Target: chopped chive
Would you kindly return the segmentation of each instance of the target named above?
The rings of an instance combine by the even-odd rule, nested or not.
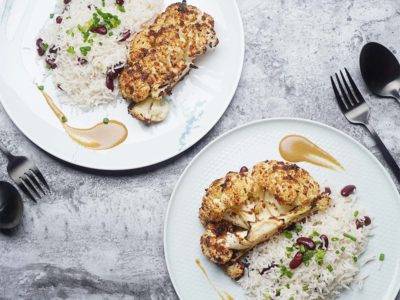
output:
[[[288,283],[284,286],[288,289],[290,289],[290,284]]]
[[[289,239],[293,237],[292,233],[288,231],[284,231],[283,233],[285,237]]]
[[[43,49],[46,51],[48,49],[49,45],[47,43],[43,43]]]
[[[107,118],[103,118],[103,122],[104,124],[108,124],[109,123],[109,119]]]
[[[114,33],[111,31],[107,34],[111,37],[111,35],[112,37]]]
[[[98,45],[103,46],[103,43],[101,42],[98,43],[100,44]]]
[[[321,235],[316,231],[314,229],[310,236],[310,238],[312,237],[316,237]]]
[[[316,259],[318,265],[322,265],[323,264],[323,260],[326,253],[324,250],[318,249],[320,250],[317,250],[315,255]]]
[[[37,88],[41,91],[45,90],[44,89],[44,86],[42,85],[37,85]]]
[[[91,50],[91,47],[89,46],[83,46],[85,47],[80,47],[80,53],[81,51],[82,55],[87,56],[88,52],[92,51]]]
[[[294,300],[294,297],[292,295],[291,298],[290,296],[288,300]]]
[[[126,11],[124,7],[125,6],[119,5],[118,4],[116,5],[118,10],[121,12],[125,13]]]
[[[353,241],[357,241],[357,238],[347,233],[343,233],[343,236]]]
[[[53,19],[55,14],[53,13],[52,13],[49,15],[51,20],[52,19]]]
[[[61,121],[63,122],[61,123],[66,123],[68,120],[66,116],[62,116]]]
[[[355,264],[358,260],[359,259],[355,256],[353,256],[353,260]]]
[[[293,274],[291,271],[287,271],[286,274],[286,275],[290,280],[292,278]]]
[[[344,252],[346,248],[343,246],[340,248],[342,252]]]
[[[359,211],[355,211],[354,213],[354,217],[358,217],[359,213]]]
[[[382,252],[379,256],[379,260],[382,261],[386,260],[385,259],[385,254],[383,253]]]
[[[332,265],[329,264],[327,267],[328,271],[331,272],[333,271],[333,269]]]
[[[76,54],[74,47],[70,46],[69,46],[66,51],[71,54]]]
[[[335,253],[338,255],[340,254],[340,251],[338,250],[337,249]]]
[[[332,236],[331,241],[339,241],[339,238],[335,237],[333,237]]]
[[[306,249],[304,245],[300,245],[300,252],[304,254],[306,251]]]
[[[102,7],[105,7],[105,0],[101,0],[102,4]]]
[[[294,251],[293,247],[286,247],[286,251],[289,252],[293,252]]]
[[[304,291],[308,291],[309,289],[308,285],[306,283],[304,286],[303,284],[302,290]]]
[[[71,19],[71,16],[67,16],[66,19]]]

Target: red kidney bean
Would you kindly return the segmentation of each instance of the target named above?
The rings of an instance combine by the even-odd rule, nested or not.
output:
[[[49,52],[54,54],[58,52],[59,48],[54,45],[49,49]]]
[[[327,250],[329,245],[329,240],[327,236],[323,234],[323,235],[320,236],[320,238],[322,242],[322,244],[320,248],[322,247],[325,250]]]
[[[239,172],[241,174],[249,171],[247,167],[245,166],[241,167],[241,168]]]
[[[297,252],[289,264],[289,267],[292,269],[297,269],[295,268],[299,267],[303,260],[303,256],[304,257],[302,253],[301,252]]]
[[[112,91],[114,91],[114,78],[112,77],[108,74],[106,76],[106,87]]]
[[[57,24],[61,24],[63,20],[64,19],[60,16],[57,16],[56,21]]]
[[[107,73],[106,78],[106,87],[113,91],[114,89],[114,82],[113,82],[123,70],[124,68],[124,64],[121,62],[115,65],[114,66],[113,70],[109,70]]]
[[[120,34],[120,39],[117,41],[121,42],[126,41],[131,35],[131,34],[130,30],[128,30]]]
[[[362,227],[363,227],[363,226],[362,222],[358,219],[357,218],[355,222],[356,228],[357,229],[358,229]]]
[[[341,195],[345,197],[347,197],[351,194],[353,193],[356,188],[354,185],[348,185],[344,187],[341,191]]]
[[[364,224],[365,226],[369,226],[371,224],[371,220],[370,217],[366,216],[364,218]]]
[[[39,56],[43,56],[44,55],[46,51],[44,47],[43,39],[40,38],[36,40],[37,51]]]
[[[116,0],[116,4],[120,5],[124,5],[124,0]]]
[[[89,62],[85,59],[80,57],[79,56],[78,61],[80,64],[80,65],[84,65],[88,63]]]
[[[50,67],[52,69],[53,69],[57,68],[57,64],[56,64],[54,59],[48,58],[47,57],[46,62]]]
[[[64,0],[64,4],[67,4],[71,2],[71,0]]]
[[[93,28],[92,27],[91,32],[97,33],[103,35],[107,34],[108,31],[106,26],[98,26]]]
[[[332,193],[331,189],[329,187],[325,187],[325,191],[323,191],[329,195]]]
[[[298,237],[296,241],[297,244],[302,245],[311,250],[313,250],[317,247],[316,246],[313,240],[307,237]]]

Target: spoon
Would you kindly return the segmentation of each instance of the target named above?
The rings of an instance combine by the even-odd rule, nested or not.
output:
[[[21,221],[23,214],[23,203],[20,195],[16,188],[8,182],[0,181],[0,229],[11,229],[17,226]]]
[[[400,65],[398,61],[391,51],[382,45],[374,42],[370,42],[363,47],[360,56],[360,67],[363,79],[370,90],[375,94],[379,96],[393,98],[400,102]]]

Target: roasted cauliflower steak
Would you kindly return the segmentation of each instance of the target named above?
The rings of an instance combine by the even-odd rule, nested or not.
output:
[[[215,180],[206,191],[199,212],[200,220],[206,230],[199,240],[203,254],[209,258],[214,264],[222,265],[229,276],[234,279],[240,278],[244,273],[244,265],[240,262],[240,258],[257,245],[263,242],[297,222],[316,212],[326,210],[329,206],[330,199],[327,193],[321,193],[319,185],[307,171],[291,163],[276,161],[267,161],[256,164],[251,171],[229,172],[222,178]]]

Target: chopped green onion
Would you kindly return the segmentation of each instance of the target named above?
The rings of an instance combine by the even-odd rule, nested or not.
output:
[[[44,89],[44,86],[42,85],[37,85],[37,88],[41,91],[45,90]]]
[[[353,260],[355,264],[358,260],[359,259],[355,256],[353,256]]]
[[[304,286],[303,284],[302,290],[304,291],[308,291],[309,289],[308,285],[306,283]]]
[[[289,252],[293,252],[294,251],[293,247],[286,247],[286,251]]]
[[[306,249],[304,245],[300,245],[300,252],[304,254],[306,251]]]
[[[340,248],[342,252],[344,252],[346,248],[343,246]]]
[[[89,44],[93,45],[94,42],[93,39],[89,39],[88,42]]]
[[[103,121],[104,124],[108,124],[109,123],[109,119],[108,118],[104,118]]]
[[[268,292],[264,294],[265,299],[268,300],[271,298],[269,293]]]
[[[316,231],[314,229],[310,236],[311,237],[316,237],[321,235]]]
[[[337,249],[335,253],[338,255],[340,254],[340,251],[338,250]]]
[[[69,46],[66,51],[71,54],[76,54],[74,47],[70,46]]]
[[[71,16],[67,16],[66,19],[71,19]]]
[[[43,49],[46,51],[48,49],[49,45],[47,43],[43,43]]]
[[[290,289],[290,284],[288,283],[284,286],[288,289]]]
[[[385,254],[383,253],[382,252],[379,256],[379,260],[382,261],[386,260],[385,259]]]
[[[98,43],[100,44],[98,45],[103,46],[103,43],[101,42]]]
[[[316,259],[318,265],[322,265],[323,264],[323,260],[326,253],[324,250],[318,249],[320,250],[317,250],[315,255]]]
[[[293,237],[292,233],[288,231],[284,231],[283,233],[285,237],[289,239]]]
[[[303,228],[303,226],[299,224],[296,224],[295,227],[295,231],[300,232]]]
[[[74,33],[73,28],[66,30],[67,35],[69,35],[73,37],[74,37]]]
[[[343,233],[343,236],[347,238],[348,238],[353,241],[357,241],[357,238],[347,233]]]
[[[85,47],[80,47],[80,51],[82,54],[82,55],[86,56],[88,53],[89,52],[91,51],[91,47],[89,46],[83,46]]]
[[[333,271],[333,269],[332,265],[329,264],[327,267],[328,271],[331,272]]]
[[[332,236],[331,241],[339,241],[339,238],[335,237],[333,237]]]
[[[108,34],[110,37],[113,36],[113,32],[111,30]]]
[[[105,0],[101,0],[102,2],[102,7],[105,7]]]
[[[68,121],[66,116],[62,116],[61,121],[63,122],[61,123],[66,123]]]
[[[51,20],[52,19],[53,19],[55,14],[53,13],[52,13],[49,15]]]
[[[290,296],[288,300],[294,300],[294,297],[292,295],[291,298]]]
[[[118,10],[123,13],[127,12],[126,11],[124,7],[125,6],[119,5],[118,4],[116,5]]]
[[[359,213],[359,211],[355,211],[354,213],[354,217],[358,217]]]

